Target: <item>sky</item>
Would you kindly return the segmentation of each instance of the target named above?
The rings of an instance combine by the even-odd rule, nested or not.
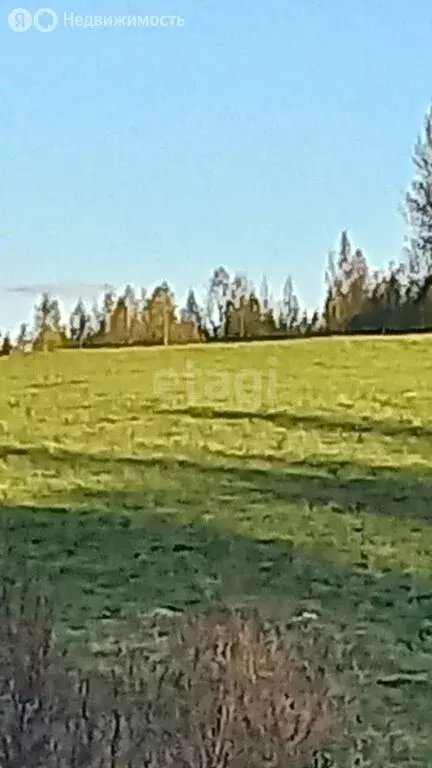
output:
[[[411,152],[432,98],[432,2],[426,0],[273,0],[98,0],[51,0],[60,23],[48,34],[33,28],[17,33],[8,26],[8,16],[15,6],[0,0],[0,329],[12,329],[28,318],[37,296],[8,292],[6,288],[53,284],[68,308],[80,292],[88,299],[99,294],[101,283],[151,286],[167,278],[180,301],[192,284],[202,291],[214,267],[222,264],[232,271],[246,272],[258,284],[265,273],[276,295],[285,276],[291,274],[303,303],[313,309],[321,299],[326,258],[344,228],[376,267],[400,258],[406,226],[400,209],[412,174]],[[64,27],[64,15],[173,15],[184,19],[183,27]],[[41,5],[24,1],[33,15]]]

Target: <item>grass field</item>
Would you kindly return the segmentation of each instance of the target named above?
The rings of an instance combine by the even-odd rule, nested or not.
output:
[[[257,602],[268,611],[288,616],[291,610],[313,612],[324,627],[348,645],[366,701],[365,752],[371,750],[373,766],[432,766],[432,398],[432,341],[420,338],[297,341],[293,343],[163,349],[72,352],[0,360],[0,471],[1,553],[4,577],[19,584],[25,573],[47,585],[56,600],[59,634],[71,643],[103,655],[132,640],[136,620],[157,608],[176,611],[224,602]]]

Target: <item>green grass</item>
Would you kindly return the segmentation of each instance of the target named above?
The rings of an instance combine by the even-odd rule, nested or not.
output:
[[[432,372],[432,344],[429,338],[299,341],[294,343],[162,349],[77,352],[0,360],[0,463],[1,555],[7,579],[19,583],[25,573],[47,585],[56,598],[59,633],[71,642],[109,654],[116,643],[133,643],[135,620],[158,608],[181,610],[225,602],[257,602],[271,612],[314,611],[325,628],[349,644],[367,700],[367,729],[375,765],[432,766]],[[240,379],[250,368],[261,376],[262,397],[239,390]],[[163,393],[161,370],[177,371]]]

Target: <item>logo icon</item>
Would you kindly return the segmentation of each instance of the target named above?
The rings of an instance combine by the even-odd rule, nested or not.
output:
[[[27,10],[22,8],[18,8],[13,10],[9,13],[8,19],[8,23],[11,29],[16,32],[24,32],[28,30],[32,25],[32,14]]]
[[[10,12],[8,18],[9,25],[12,30],[18,32],[25,32],[33,26],[37,31],[45,33],[54,31],[58,24],[58,16],[51,8],[42,8],[36,11],[33,15],[27,10],[22,8],[18,8]]]
[[[34,14],[33,19],[33,26],[40,32],[51,32],[57,27],[58,23],[58,16],[52,9],[48,8],[41,8]]]

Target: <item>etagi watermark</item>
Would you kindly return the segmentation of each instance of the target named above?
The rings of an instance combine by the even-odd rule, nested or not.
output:
[[[16,8],[9,13],[8,18],[9,27],[15,32],[25,32],[31,29],[44,33],[53,32],[59,25],[69,29],[138,28],[142,29],[149,28],[176,28],[185,26],[185,21],[182,17],[175,15],[136,15],[132,16],[126,15],[78,15],[73,12],[65,12],[60,17],[52,8],[41,8],[34,13],[22,8]]]
[[[217,369],[198,369],[192,361],[187,361],[183,373],[169,368],[161,369],[154,374],[153,381],[153,393],[157,398],[174,405],[181,403],[193,407],[209,403],[222,403],[249,411],[257,411],[264,407],[271,407],[277,404],[277,374],[276,369],[277,359],[272,357],[267,360],[268,366],[267,370],[249,369],[241,369],[235,372]]]

